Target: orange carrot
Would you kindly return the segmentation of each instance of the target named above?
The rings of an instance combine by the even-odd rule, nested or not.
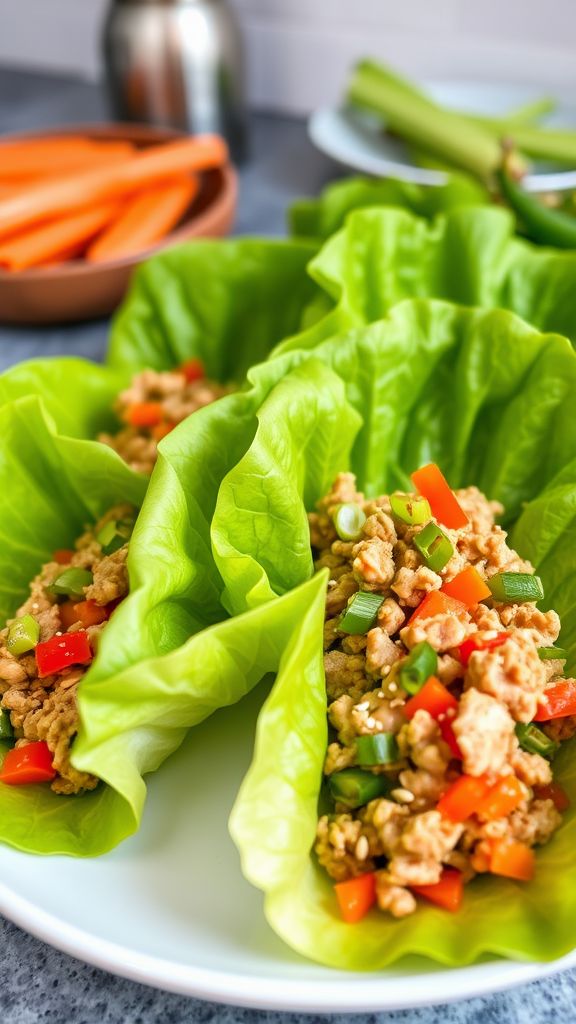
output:
[[[85,600],[74,605],[74,611],[76,615],[76,621],[80,621],[85,629],[95,625],[99,625],[107,620],[109,616],[106,608],[99,605],[94,600]]]
[[[466,609],[464,604],[460,601],[455,599],[444,593],[443,594],[443,587],[441,591],[431,591],[418,606],[408,621],[411,623],[418,618],[431,617],[440,614],[452,613],[456,616],[463,613]]]
[[[347,881],[338,883],[334,886],[342,917],[345,922],[353,924],[361,920],[376,902],[376,886],[374,873],[368,873]]]
[[[523,843],[504,839],[492,841],[489,870],[495,874],[522,881],[530,881],[534,873],[534,851]]]
[[[414,885],[410,887],[414,893],[451,912],[456,912],[461,906],[463,895],[463,877],[461,872],[454,869],[443,869],[439,883],[427,885]]]
[[[478,807],[486,797],[491,787],[485,776],[474,777],[469,775],[462,775],[451,785],[441,798],[437,805],[437,810],[450,820],[456,823],[462,822],[475,813]]]
[[[431,676],[417,694],[407,701],[403,709],[404,713],[409,719],[413,718],[418,710],[425,709],[434,719],[443,721],[447,718],[453,717],[458,706],[457,700],[435,676]]]
[[[191,383],[204,378],[206,374],[203,362],[198,358],[195,357],[187,360],[178,367],[176,372],[181,373],[185,377],[187,382]]]
[[[154,427],[161,423],[163,416],[163,408],[160,402],[150,401],[148,402],[138,402],[128,406],[123,418],[132,426],[145,428],[150,427]]]
[[[70,563],[72,558],[74,554],[74,551],[70,549],[57,549],[53,554],[52,559],[59,564],[64,565]]]
[[[432,463],[418,469],[410,476],[420,494],[428,500],[434,517],[445,526],[452,529],[459,529],[467,525],[468,519],[439,468],[436,464]]]
[[[134,154],[135,148],[130,142],[122,140],[112,141],[91,139],[78,136],[47,136],[34,138],[16,139],[0,144],[0,180],[16,184],[53,176],[69,175],[73,172],[90,169],[121,161]]]
[[[96,203],[102,204],[120,198],[139,189],[150,188],[174,176],[222,166],[227,160],[227,148],[223,138],[213,135],[204,135],[150,148],[111,166],[106,166],[53,181],[34,185],[21,195],[11,197],[0,201],[0,238],[46,218],[56,218]]]
[[[512,775],[508,775],[492,786],[487,794],[476,809],[476,813],[489,820],[493,820],[506,817],[521,804],[525,797],[525,791],[518,779]]]
[[[91,245],[86,254],[86,259],[90,262],[100,262],[125,258],[142,253],[165,237],[178,223],[190,205],[199,188],[199,180],[191,176],[183,176],[136,195],[128,201],[121,214]]]
[[[158,443],[173,430],[176,424],[171,422],[162,422],[152,427],[151,433],[154,440]]]
[[[467,610],[485,599],[491,597],[491,591],[473,566],[469,566],[448,582],[444,583],[441,589],[442,593],[461,602]]]
[[[570,799],[562,787],[556,781],[546,785],[534,787],[534,797],[539,800],[544,800],[548,799],[552,801],[557,810],[562,813],[570,807]]]
[[[105,226],[114,218],[120,208],[119,201],[110,201],[88,209],[42,224],[33,229],[13,235],[0,244],[0,267],[13,271],[21,271],[28,268],[59,260],[64,254],[68,255],[72,249],[79,251]]]

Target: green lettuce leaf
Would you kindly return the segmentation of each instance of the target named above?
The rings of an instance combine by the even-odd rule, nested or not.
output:
[[[363,417],[348,463],[369,495],[385,491],[422,462],[434,460],[443,467],[453,487],[474,483],[505,504],[515,546],[534,563],[544,582],[547,606],[554,605],[563,618],[562,644],[571,646],[571,664],[576,663],[575,523],[576,519],[576,429],[571,412],[576,376],[576,356],[565,338],[541,334],[507,312],[463,309],[441,302],[418,300],[396,305],[385,320],[324,343],[312,352],[343,379],[349,402]],[[274,930],[299,953],[334,967],[362,970],[380,969],[408,955],[418,954],[447,965],[463,965],[487,954],[547,960],[561,956],[574,946],[576,905],[576,771],[573,742],[557,757],[558,777],[573,799],[573,807],[552,843],[538,851],[536,879],[528,886],[488,877],[477,880],[467,891],[462,912],[452,916],[425,904],[410,918],[395,922],[375,911],[353,928],[341,922],[330,882],[311,857],[326,740],[326,703],[321,655],[323,617],[320,596],[304,627],[292,641],[282,670],[260,715],[255,756],[232,813],[231,828],[247,877],[266,894],[265,911]],[[276,389],[258,411],[258,428],[251,449],[223,480],[212,524],[215,557],[228,592],[238,610],[253,601],[250,572],[259,568],[263,600],[306,578],[311,565],[293,553],[304,550],[307,533],[302,511],[324,492],[320,474],[315,494],[292,402]],[[265,510],[270,522],[289,516],[291,502],[294,535],[287,551],[283,529],[270,531],[264,548],[250,519]],[[282,358],[303,370],[311,353],[294,351]],[[249,486],[256,463],[261,487],[257,510]],[[304,687],[299,672],[301,656],[309,666]],[[225,523],[233,494],[238,513]],[[244,576],[236,567],[245,562]]]

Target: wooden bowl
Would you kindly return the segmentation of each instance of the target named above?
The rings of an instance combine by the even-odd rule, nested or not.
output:
[[[135,268],[152,254],[168,246],[198,237],[220,237],[228,234],[233,224],[237,201],[237,177],[232,165],[203,173],[200,191],[181,224],[159,244],[138,256],[93,265],[79,260],[56,266],[13,273],[0,270],[0,322],[16,324],[54,324],[106,317],[114,311],[124,296]],[[99,140],[128,140],[141,149],[183,137],[185,133],[137,124],[104,123],[95,125],[81,124],[0,138],[0,164],[2,144],[16,139],[35,138],[51,135],[77,134]]]

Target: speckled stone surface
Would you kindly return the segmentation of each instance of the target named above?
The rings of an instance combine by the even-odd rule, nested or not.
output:
[[[360,1024],[387,1024],[394,1021],[409,1024],[565,1024],[576,1021],[576,970],[566,971],[549,979],[489,997],[412,1011],[374,1014],[323,1016],[243,1010],[160,992],[97,970],[51,948],[0,918],[0,1024],[219,1024],[311,1024],[315,1019],[340,1024],[352,1019]],[[235,232],[242,234],[283,234],[285,207],[295,196],[316,193],[336,173],[336,168],[314,151],[306,139],[304,127],[300,122],[268,117],[254,118],[252,160],[241,173],[241,203]],[[47,124],[97,119],[104,115],[100,92],[86,83],[0,68],[0,132],[23,130]],[[0,369],[32,356],[66,353],[97,359],[103,358],[108,326],[104,322],[44,330],[0,328]]]

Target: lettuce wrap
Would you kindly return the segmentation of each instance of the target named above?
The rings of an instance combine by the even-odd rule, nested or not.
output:
[[[265,391],[264,376],[269,374],[269,388],[257,412],[258,427],[246,454],[222,480],[211,528],[214,555],[225,586],[224,602],[237,613],[275,605],[314,572],[305,513],[323,493],[322,474],[327,459],[318,462],[313,433],[302,428],[311,392],[300,403],[292,381],[320,359],[343,379],[348,403],[363,419],[359,431],[342,421],[340,436],[324,431],[337,449],[343,433],[353,442],[350,460],[339,467],[352,469],[369,496],[403,485],[410,470],[431,459],[442,466],[453,487],[474,484],[505,505],[512,546],[533,562],[545,585],[545,607],[554,606],[563,618],[562,646],[569,648],[568,672],[576,668],[575,557],[571,542],[576,520],[576,426],[570,409],[576,381],[576,358],[567,339],[539,333],[509,313],[464,309],[441,302],[418,300],[397,305],[385,320],[325,343],[312,354],[296,350],[250,375],[253,386]],[[286,660],[259,718],[255,755],[231,817],[231,833],[240,850],[245,876],[266,893],[265,914],[278,935],[301,954],[335,967],[362,970],[381,968],[412,953],[449,965],[463,965],[487,954],[547,960],[561,956],[574,946],[576,810],[568,811],[563,825],[550,844],[538,851],[536,879],[527,886],[487,876],[474,881],[457,916],[423,905],[413,917],[395,923],[373,912],[355,927],[341,922],[330,882],[310,855],[314,839],[326,739],[326,701],[321,657],[323,612],[319,602],[286,653]],[[571,742],[558,756],[556,775],[575,802],[576,772]],[[306,686],[302,685],[299,644],[307,653],[316,648],[313,673],[307,660]],[[341,399],[331,412],[331,392],[323,388],[323,404],[332,420],[345,412]],[[284,376],[273,381],[278,369],[283,362]]]

